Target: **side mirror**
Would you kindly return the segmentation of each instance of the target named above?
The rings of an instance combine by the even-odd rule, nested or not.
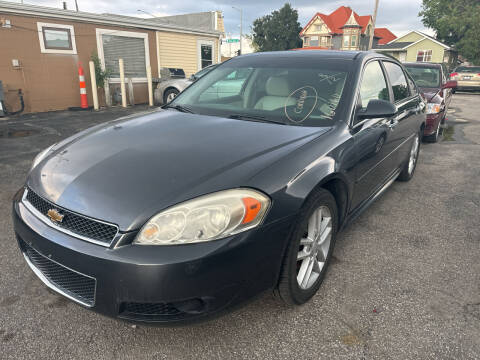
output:
[[[450,80],[448,81],[442,85],[442,89],[455,88],[456,88],[458,84],[456,80]]]
[[[388,101],[384,100],[370,100],[368,104],[366,109],[357,113],[358,118],[361,119],[379,118],[390,117],[394,116],[397,112],[396,108],[393,104]]]

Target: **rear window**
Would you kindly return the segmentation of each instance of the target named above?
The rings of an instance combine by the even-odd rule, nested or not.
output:
[[[460,66],[462,67],[458,67],[455,71],[461,73],[480,73],[480,67],[478,66],[467,67],[465,66]]]
[[[436,67],[434,68],[422,67],[418,67],[406,65],[405,67],[408,73],[412,76],[416,83],[420,87],[426,87],[435,88],[440,86],[440,81],[441,77],[440,72],[440,68]]]

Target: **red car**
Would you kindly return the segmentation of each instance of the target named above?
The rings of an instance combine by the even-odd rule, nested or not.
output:
[[[416,83],[423,95],[427,101],[427,119],[424,131],[424,140],[431,142],[436,142],[438,141],[442,125],[445,121],[446,114],[452,97],[452,89],[457,87],[457,81],[448,81],[441,64],[429,63],[405,63],[404,65],[407,70]]]

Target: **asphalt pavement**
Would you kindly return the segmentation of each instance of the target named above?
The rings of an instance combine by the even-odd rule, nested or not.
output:
[[[414,178],[407,183],[396,182],[365,212],[338,237],[333,260],[322,287],[312,301],[300,307],[290,308],[281,304],[268,292],[235,311],[220,318],[196,325],[168,328],[137,326],[93,313],[48,290],[27,266],[15,243],[10,214],[11,199],[15,191],[22,185],[34,155],[46,146],[89,126],[122,116],[149,110],[145,107],[86,113],[64,112],[28,115],[0,120],[0,359],[235,359],[480,359],[480,154],[480,94],[458,94],[454,96],[442,142],[422,145],[419,162]]]

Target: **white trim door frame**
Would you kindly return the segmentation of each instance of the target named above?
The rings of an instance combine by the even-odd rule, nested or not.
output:
[[[217,62],[215,58],[215,41],[213,40],[199,39],[197,41],[197,69],[199,72],[202,68],[201,48],[202,45],[208,45],[212,47],[212,64],[217,63]]]

